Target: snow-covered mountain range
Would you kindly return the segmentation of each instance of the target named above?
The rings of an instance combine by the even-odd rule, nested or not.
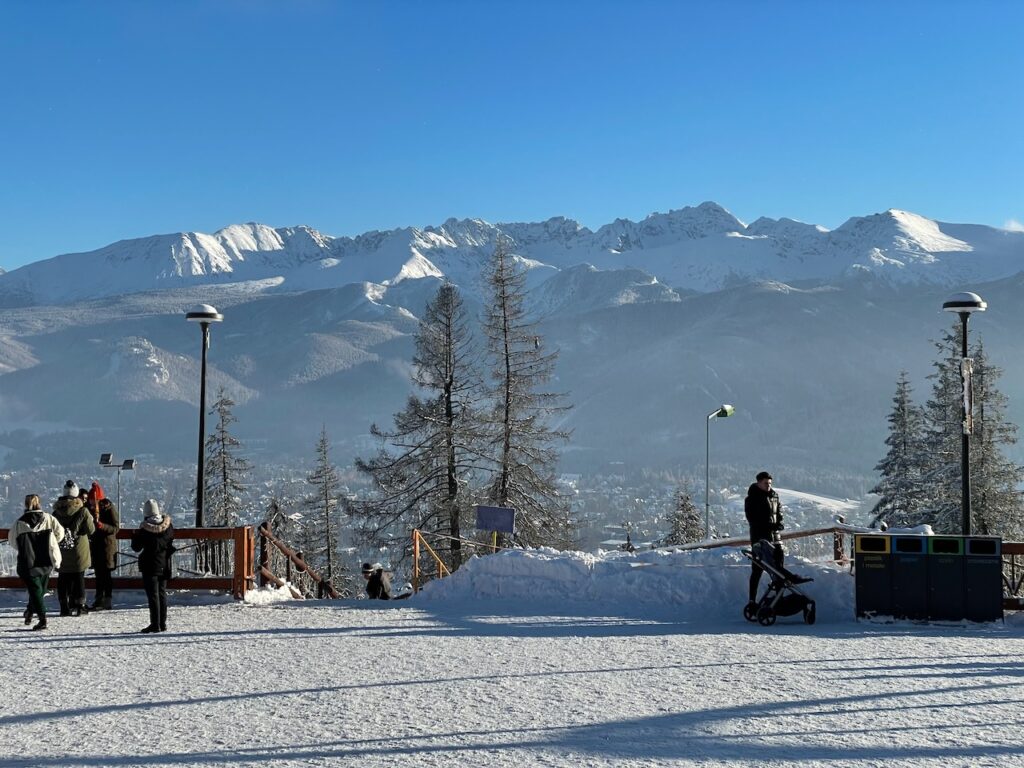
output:
[[[46,305],[188,286],[270,280],[276,290],[293,292],[368,282],[387,286],[411,279],[443,276],[471,291],[477,284],[477,275],[499,237],[506,237],[524,264],[540,272],[532,280],[537,284],[563,270],[585,264],[604,271],[640,270],[670,289],[705,292],[754,280],[827,281],[865,272],[893,283],[928,283],[942,285],[991,280],[1013,275],[1024,266],[1024,233],[981,226],[937,222],[912,213],[897,210],[851,219],[833,231],[787,219],[760,219],[747,226],[717,203],[709,203],[651,215],[639,222],[620,219],[592,231],[567,218],[554,218],[542,223],[489,224],[479,220],[449,220],[438,226],[367,232],[354,238],[328,236],[306,226],[276,229],[260,224],[231,225],[213,234],[180,233],[119,242],[88,253],[66,254],[0,274],[0,306]],[[661,290],[628,292],[619,299],[642,301],[667,295]],[[620,278],[632,286],[634,275],[625,272]]]
[[[526,225],[450,219],[440,226],[332,238],[307,227],[276,229],[256,224],[234,225],[211,235],[184,233],[124,241],[91,252],[63,255],[0,274],[0,453],[9,465],[74,459],[83,435],[121,453],[194,461],[199,339],[181,314],[199,302],[216,305],[226,319],[213,330],[209,377],[211,392],[223,385],[238,403],[239,432],[258,453],[308,453],[322,425],[328,426],[340,463],[374,448],[367,434],[370,423],[388,424],[409,393],[412,340],[423,307],[445,278],[462,288],[473,311],[486,299],[480,272],[501,236],[529,272],[530,302],[549,346],[561,350],[554,387],[574,405],[561,425],[574,433],[564,453],[566,466],[576,472],[612,461],[642,466],[665,465],[700,474],[707,413],[724,401],[737,405],[737,416],[715,428],[719,460],[734,464],[812,466],[867,473],[884,452],[885,419],[899,369],[911,371],[919,395],[927,394],[931,344],[954,320],[938,308],[952,290],[978,290],[989,302],[989,311],[971,325],[985,340],[991,359],[1006,369],[1004,388],[1016,417],[1024,397],[1024,357],[1021,346],[1024,233],[976,225],[942,223],[897,210],[849,220],[835,231],[786,219],[742,223],[718,204],[706,203],[633,222],[621,219],[592,231],[564,217]]]

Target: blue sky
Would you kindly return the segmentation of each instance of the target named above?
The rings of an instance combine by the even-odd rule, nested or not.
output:
[[[562,214],[591,227],[714,199],[744,220],[786,216],[828,226],[895,206],[942,220],[1016,226],[1024,220],[1024,4],[1007,2],[517,2],[346,2],[233,0],[201,2],[9,2],[0,3],[0,267],[7,269],[65,252],[91,250],[120,239],[187,230],[210,232],[236,222],[257,221],[275,226],[307,224],[331,235],[353,235],[373,229],[440,224],[450,216],[534,222]]]

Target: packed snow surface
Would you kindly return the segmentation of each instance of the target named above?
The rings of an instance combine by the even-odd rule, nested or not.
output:
[[[514,552],[474,559],[449,579],[432,582],[419,594],[405,601],[289,601],[279,591],[257,590],[242,603],[211,595],[172,593],[168,633],[138,635],[148,620],[142,593],[115,594],[116,610],[75,618],[51,617],[48,631],[31,633],[21,624],[22,592],[0,592],[0,691],[0,766],[524,766],[788,765],[811,766],[1024,766],[1020,705],[1024,697],[1024,622],[1010,614],[1005,623],[940,625],[858,622],[853,619],[853,581],[848,570],[790,558],[788,566],[815,579],[806,590],[818,603],[819,622],[810,627],[794,616],[765,629],[740,616],[749,568],[737,549],[715,551],[623,553]]]

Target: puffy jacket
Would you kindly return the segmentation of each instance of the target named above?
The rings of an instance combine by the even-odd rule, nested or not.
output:
[[[390,578],[381,568],[373,571],[366,584],[366,588],[367,594],[370,599],[376,599],[389,600],[391,587]]]
[[[97,523],[95,532],[91,538],[91,559],[94,567],[112,570],[117,566],[118,543],[116,537],[120,527],[119,514],[115,505],[109,499],[103,499],[98,502],[99,510],[98,516],[94,514],[94,519]]]
[[[752,545],[760,540],[765,539],[776,543],[781,541],[780,532],[783,527],[782,505],[777,494],[774,489],[765,492],[755,483],[749,487],[744,506],[746,518],[750,527],[750,537]]]
[[[63,558],[59,569],[60,573],[81,573],[91,567],[90,545],[89,538],[95,531],[93,518],[80,499],[63,496],[54,503],[54,516],[65,529],[65,538],[61,545]],[[68,546],[72,541],[74,545],[69,550]]]
[[[140,552],[138,559],[138,568],[143,576],[171,577],[171,557],[174,551],[173,543],[173,529],[170,517],[164,514],[161,523],[154,525],[145,521],[140,528],[134,532],[131,541],[131,547],[133,551]]]
[[[41,510],[31,510],[25,512],[16,522],[9,534],[10,544],[16,546],[18,554],[17,573],[23,579],[43,575],[48,576],[54,567],[59,567],[62,561],[62,553],[57,543],[65,537],[64,527],[51,515]]]

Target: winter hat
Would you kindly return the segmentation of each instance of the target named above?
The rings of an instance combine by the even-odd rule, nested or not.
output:
[[[771,474],[766,471],[761,471],[756,476],[756,481],[769,480],[773,480]]]
[[[373,570],[373,566],[368,562],[364,562],[361,568],[362,574],[370,574]]]
[[[100,485],[94,480],[88,493],[88,499],[90,504],[94,504],[104,499],[105,495]]]
[[[143,510],[145,522],[154,525],[159,525],[163,519],[157,501],[153,499],[148,499],[144,504]]]
[[[72,480],[67,480],[64,486],[62,495],[66,497],[77,498],[80,492],[76,483]]]

